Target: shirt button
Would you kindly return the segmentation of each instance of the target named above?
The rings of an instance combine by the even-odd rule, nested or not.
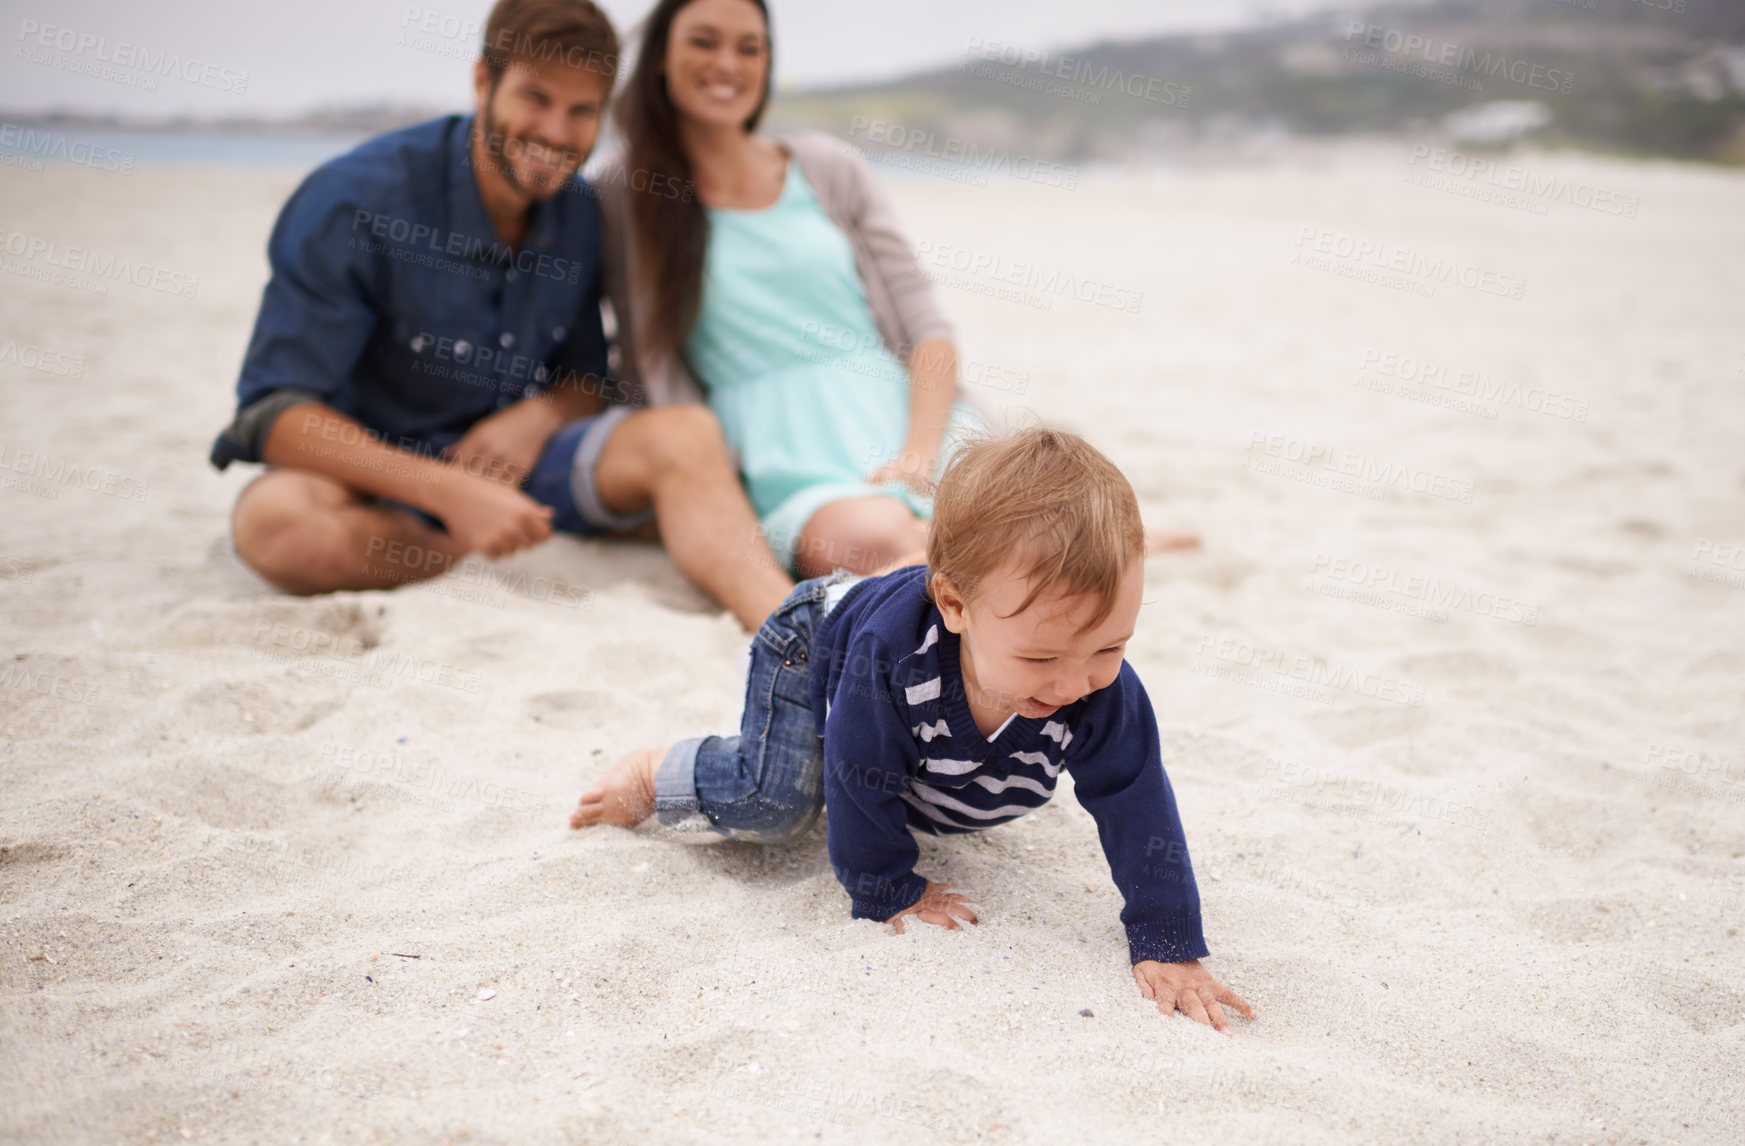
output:
[[[464,360],[469,355],[472,348],[468,341],[463,339],[455,341],[454,348],[455,358]]]
[[[506,280],[512,282],[516,280],[517,276],[517,271],[513,268],[511,268],[506,271]]]
[[[552,336],[555,341],[563,341],[567,335],[567,328],[561,324],[552,328]]]
[[[429,342],[423,332],[414,336],[410,341],[409,345],[412,351],[416,354],[420,354]]]
[[[499,342],[502,347],[506,349],[512,347],[515,341],[514,334],[507,332],[500,334]]]

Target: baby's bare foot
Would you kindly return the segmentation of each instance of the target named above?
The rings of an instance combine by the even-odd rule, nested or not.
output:
[[[573,829],[601,824],[634,827],[654,813],[654,776],[667,750],[663,748],[634,751],[622,757],[598,783],[583,793],[569,821]]]

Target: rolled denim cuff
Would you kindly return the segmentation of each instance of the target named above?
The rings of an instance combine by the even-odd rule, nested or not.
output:
[[[630,407],[618,406],[609,409],[594,419],[579,439],[572,459],[570,471],[570,492],[578,512],[585,522],[613,532],[627,532],[655,519],[654,507],[635,513],[623,514],[615,512],[605,505],[595,484],[595,474],[610,435],[624,419],[634,412]]]
[[[678,832],[718,834],[712,823],[701,811],[696,792],[695,773],[696,755],[706,736],[677,742],[666,754],[655,775],[655,810],[659,823]]]

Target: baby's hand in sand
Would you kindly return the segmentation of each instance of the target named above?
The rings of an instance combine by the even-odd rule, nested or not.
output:
[[[1177,1009],[1198,1022],[1212,1026],[1227,1035],[1231,1033],[1228,1021],[1220,1004],[1233,1005],[1245,1018],[1254,1019],[1254,1011],[1245,1000],[1219,982],[1203,967],[1198,959],[1172,963],[1144,960],[1133,965],[1134,977],[1145,997],[1156,1002],[1160,1012],[1167,1017]]]
[[[572,829],[605,824],[633,828],[653,813],[655,801],[654,776],[665,753],[665,749],[650,749],[630,753],[621,758],[600,781],[584,792],[569,820]]]
[[[904,934],[904,916],[912,915],[925,922],[942,926],[952,930],[961,930],[958,919],[973,923],[977,922],[976,913],[966,905],[964,894],[950,890],[953,886],[929,881],[922,897],[914,904],[889,918],[897,934]]]

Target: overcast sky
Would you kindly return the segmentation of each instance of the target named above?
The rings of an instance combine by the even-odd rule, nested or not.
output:
[[[477,45],[489,0],[147,0],[0,0],[7,47],[0,61],[0,108],[31,113],[52,109],[151,118],[175,115],[278,117],[325,106],[380,102],[442,107],[466,102],[469,64]],[[960,60],[971,37],[1040,49],[1071,47],[1106,38],[1133,38],[1170,31],[1215,29],[1334,5],[1325,0],[772,0],[779,84],[805,86],[885,78]],[[173,57],[185,76],[149,76],[132,60],[115,58],[122,42],[152,58]],[[653,0],[599,0],[623,32],[652,7]],[[432,14],[438,33],[418,32],[424,14]],[[37,43],[49,30],[66,51]],[[139,82],[155,78],[156,91]]]

